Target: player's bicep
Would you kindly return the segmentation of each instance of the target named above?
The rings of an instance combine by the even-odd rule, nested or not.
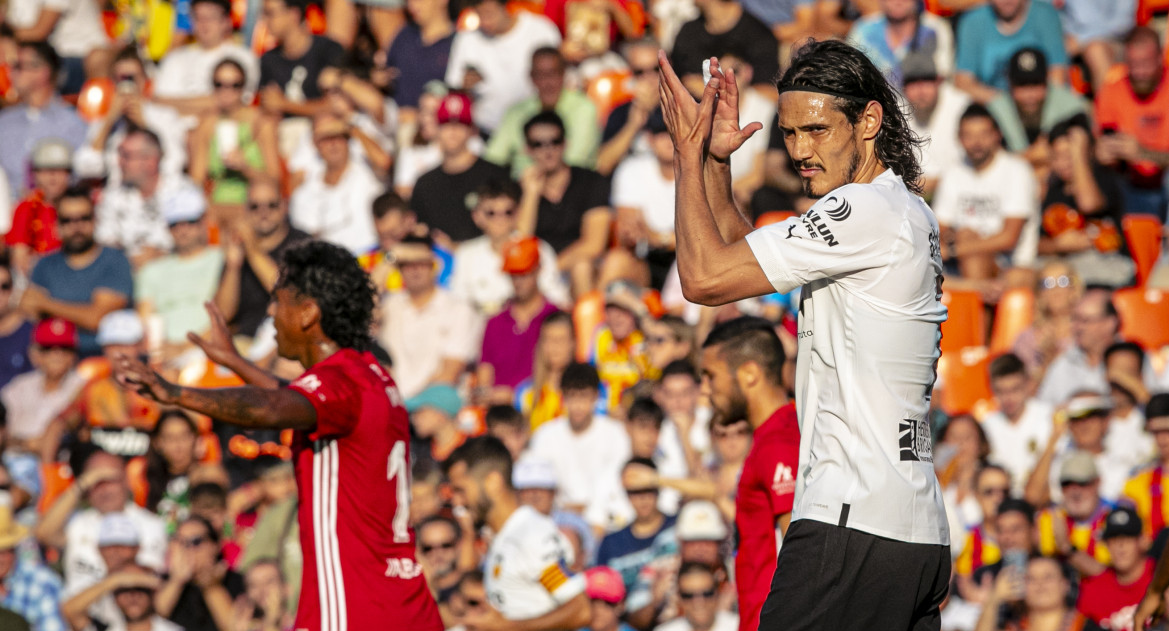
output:
[[[746,239],[752,252],[775,291],[785,293],[812,281],[867,269],[881,264],[886,257],[895,235],[889,228],[874,221],[862,221],[852,212],[853,222],[849,225],[848,218],[834,221],[814,208],[803,215],[753,231]]]
[[[359,417],[358,410],[354,409],[356,400],[362,394],[355,392],[349,392],[345,386],[350,382],[341,375],[331,378],[328,372],[322,371],[318,373],[306,373],[290,384],[284,392],[295,393],[296,404],[292,397],[288,397],[289,414],[296,413],[297,429],[315,429],[320,436],[335,436],[348,434],[355,426]]]
[[[585,581],[583,574],[573,574],[569,568],[575,558],[565,537],[557,531],[552,531],[533,543],[533,569],[534,577],[558,604],[564,604],[585,591]]]

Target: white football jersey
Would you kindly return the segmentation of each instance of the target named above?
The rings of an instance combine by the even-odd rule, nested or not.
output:
[[[812,519],[910,543],[949,544],[949,533],[941,491],[934,470],[928,412],[939,352],[940,325],[947,317],[941,299],[942,268],[938,224],[927,203],[907,189],[900,177],[887,169],[869,184],[848,184],[824,196],[804,215],[754,231],[746,238],[763,271],[779,293],[802,287],[799,311],[796,393],[801,433],[800,460],[792,519]]]
[[[528,506],[522,506],[511,515],[490,543],[485,571],[484,587],[490,604],[510,620],[523,620],[547,614],[584,592],[586,584],[583,574],[571,574],[567,568],[574,560],[572,548],[553,520]]]

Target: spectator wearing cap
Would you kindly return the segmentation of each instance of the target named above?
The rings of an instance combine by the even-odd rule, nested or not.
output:
[[[213,69],[224,60],[233,60],[242,68],[246,84],[242,93],[250,103],[259,79],[258,59],[252,51],[234,41],[231,6],[229,0],[193,0],[190,4],[192,42],[169,50],[160,62],[152,84],[152,92],[155,100],[170,105],[186,115],[199,114],[210,104],[216,89],[213,83]]]
[[[30,530],[15,520],[11,506],[0,503],[0,593],[0,607],[16,613],[27,621],[33,631],[68,631],[60,610],[62,584],[58,575],[40,562],[39,555],[19,553],[18,548],[28,536]]]
[[[95,240],[95,208],[88,191],[80,188],[71,188],[64,193],[57,207],[57,224],[62,243],[61,250],[41,258],[32,269],[29,285],[20,297],[20,308],[28,317],[39,318],[46,315],[64,318],[76,324],[79,330],[78,350],[83,358],[100,353],[95,337],[100,319],[109,312],[129,306],[132,300],[133,283],[129,261],[120,250],[100,245]]]
[[[606,287],[604,296],[605,304],[604,321],[591,336],[589,359],[596,367],[602,383],[602,405],[609,410],[617,409],[623,392],[645,378],[654,379],[658,376],[649,361],[644,335],[640,329],[640,321],[650,314],[645,301],[645,290],[627,281],[619,280],[611,283]]]
[[[61,318],[48,318],[38,323],[34,330],[29,353],[34,370],[16,377],[0,390],[0,398],[7,410],[9,421],[8,430],[11,446],[38,454],[47,428],[53,419],[67,408],[85,384],[85,380],[74,369],[77,362],[77,330],[74,324]]]
[[[470,215],[473,222],[484,234],[460,244],[456,250],[451,281],[451,291],[472,304],[484,317],[492,317],[500,312],[514,293],[513,280],[518,276],[533,275],[539,295],[558,305],[571,304],[567,289],[555,265],[555,252],[550,245],[533,238],[529,242],[517,237],[516,233],[518,204],[520,195],[520,188],[508,178],[488,180],[476,191]],[[507,262],[514,271],[506,270]]]
[[[58,250],[61,244],[57,229],[57,207],[70,183],[73,151],[65,141],[49,137],[38,144],[31,157],[33,188],[16,206],[11,217],[11,225],[5,237],[5,244],[9,249],[13,266],[23,276],[27,276],[38,258]]]
[[[1058,555],[1067,559],[1078,568],[1098,568],[1102,565],[1107,565],[1110,559],[1108,548],[1100,544],[1106,520],[1113,506],[1100,497],[1100,477],[1092,454],[1078,450],[1070,453],[1060,462],[1059,482],[1062,492],[1058,504],[1039,511],[1036,520],[1040,554]]]
[[[622,469],[622,485],[624,493],[632,507],[632,520],[623,528],[607,535],[602,539],[597,555],[597,564],[611,567],[620,573],[626,589],[634,587],[638,575],[645,566],[677,554],[677,538],[674,531],[676,516],[663,513],[659,508],[659,497],[661,489],[654,476],[639,475],[632,470],[657,472],[656,466],[652,458],[634,457]]]
[[[60,138],[75,150],[83,144],[87,129],[73,107],[62,100],[57,90],[61,59],[53,46],[43,41],[24,41],[19,44],[12,70],[13,87],[19,97],[19,103],[4,109],[0,114],[0,138],[4,139],[6,149],[0,157],[0,164],[8,184],[9,204],[18,200],[27,192],[29,159],[38,142],[47,138]]]
[[[189,192],[202,195],[193,183],[184,176],[163,171],[160,167],[164,149],[158,136],[149,129],[135,127],[128,131],[118,147],[117,153],[122,179],[104,190],[96,209],[96,240],[104,245],[123,249],[137,268],[147,261],[172,250],[173,244],[164,215],[167,206],[174,200]]]
[[[465,93],[451,92],[442,97],[437,109],[437,145],[441,155],[441,164],[419,177],[413,188],[411,203],[419,221],[436,230],[440,231],[455,242],[462,242],[481,235],[481,229],[472,222],[467,221],[466,212],[475,206],[472,195],[489,181],[507,178],[507,170],[479,157],[472,149],[471,140],[477,137],[476,124],[473,119],[471,98]]]
[[[1006,68],[1011,57],[1018,50],[1032,45],[1043,51],[1048,64],[1048,72],[1053,83],[1066,83],[1068,60],[1058,13],[1049,3],[1026,0],[992,0],[985,5],[972,9],[966,14],[957,31],[956,72],[955,84],[968,93],[976,102],[986,105],[1008,87]]]
[[[1104,353],[1117,340],[1120,326],[1119,316],[1112,302],[1110,290],[1096,288],[1086,290],[1072,308],[1071,317],[1072,345],[1055,357],[1047,368],[1035,397],[1056,406],[1066,401],[1077,391],[1088,390],[1095,392],[1104,392],[1108,390]]]
[[[557,47],[545,46],[532,52],[530,78],[535,91],[534,95],[509,107],[499,125],[493,132],[485,150],[484,158],[502,166],[510,166],[512,176],[518,178],[533,161],[524,149],[524,124],[541,111],[554,111],[565,124],[565,145],[564,160],[568,165],[591,169],[595,167],[600,137],[596,107],[582,91],[565,87],[566,60]]]
[[[848,35],[848,41],[865,52],[875,65],[889,80],[892,85],[904,85],[905,74],[901,63],[910,55],[922,55],[932,60],[942,77],[948,77],[952,74],[954,59],[954,45],[952,29],[946,20],[925,10],[922,4],[914,0],[880,0],[880,11],[860,18],[854,23]]]
[[[564,161],[565,141],[565,124],[555,112],[544,111],[529,119],[524,126],[524,136],[533,164],[525,170],[521,178],[522,195],[519,209],[518,230],[525,235],[533,234],[547,242],[557,251],[557,269],[569,276],[574,296],[580,296],[593,288],[595,268],[608,246],[611,218],[609,199],[610,188],[607,180],[595,171],[569,165]]]
[[[533,52],[542,47],[559,47],[562,37],[553,22],[546,17],[528,12],[510,13],[502,0],[474,0],[469,3],[475,10],[479,20],[478,29],[456,32],[444,81],[449,85],[475,95],[476,104],[474,121],[479,128],[490,133],[499,127],[509,107],[533,95],[534,88],[529,79]]]
[[[465,442],[467,435],[459,428],[458,415],[463,406],[462,400],[455,388],[448,384],[434,384],[404,402],[410,416],[411,426],[416,436],[429,442],[429,455],[435,462],[440,464],[445,461],[452,451]]]
[[[575,363],[567,367],[560,381],[565,415],[540,425],[532,436],[530,451],[533,456],[554,463],[558,493],[558,504],[565,509],[581,514],[595,529],[606,530],[610,525],[610,516],[607,511],[611,489],[618,488],[622,468],[631,455],[629,436],[621,423],[597,411],[601,385],[596,369],[588,364]]]
[[[162,338],[147,342],[162,347],[164,359],[173,358],[191,345],[186,336],[189,332],[202,333],[208,330],[211,324],[205,304],[214,298],[224,266],[224,254],[221,248],[208,245],[208,228],[206,220],[206,201],[197,190],[184,190],[176,193],[162,211],[174,245],[173,252],[144,264],[135,277],[136,308],[143,322],[150,322],[156,318],[161,321]]]
[[[293,191],[289,206],[292,225],[314,237],[346,248],[356,256],[373,248],[376,244],[376,235],[369,210],[374,199],[385,190],[364,160],[354,158],[350,145],[351,126],[333,114],[320,114],[313,118],[312,136],[317,151],[326,168],[319,174],[309,172],[305,180]]]
[[[678,513],[674,528],[678,543],[678,554],[674,557],[648,565],[638,575],[636,583],[630,590],[626,602],[629,623],[637,628],[652,628],[663,622],[675,619],[678,615],[681,596],[675,579],[680,574],[674,568],[695,564],[706,567],[714,577],[717,588],[712,597],[721,608],[722,596],[719,592],[728,579],[722,550],[730,532],[718,509],[713,503],[703,500],[693,500],[686,503]],[[735,617],[730,623],[730,629],[736,629],[739,621]]]
[[[677,574],[677,594],[680,606],[680,616],[657,626],[654,631],[733,631],[739,628],[739,620],[737,615],[720,608],[719,597],[722,583],[710,567],[701,563],[683,563]]]
[[[1145,430],[1153,436],[1156,447],[1156,456],[1153,462],[1137,473],[1126,482],[1123,489],[1122,501],[1132,505],[1136,510],[1145,529],[1146,536],[1151,540],[1169,523],[1169,502],[1162,501],[1163,480],[1169,467],[1169,393],[1159,393],[1152,396],[1144,407]]]
[[[941,174],[963,161],[963,151],[958,139],[959,120],[971,101],[968,95],[954,86],[952,82],[938,71],[938,64],[931,55],[912,51],[901,60],[902,91],[909,106],[908,122],[912,130],[920,136],[930,138],[930,142],[921,148],[924,186],[928,193],[933,194]]]
[[[1077,456],[1078,452],[1087,452],[1093,461],[1095,472],[1099,479],[1098,495],[1112,503],[1119,497],[1129,473],[1124,459],[1119,459],[1105,449],[1104,440],[1109,427],[1109,420],[1112,404],[1107,396],[1097,391],[1083,390],[1070,397],[1061,410],[1057,412],[1052,434],[1027,483],[1024,497],[1038,507],[1050,502],[1062,503],[1063,463],[1074,456],[1080,461],[1084,456]],[[1073,478],[1087,485],[1085,465],[1079,463]]]
[[[1144,535],[1141,520],[1135,510],[1127,507],[1120,507],[1108,514],[1101,537],[1104,545],[1108,548],[1111,559],[1109,563],[1098,567],[1081,569],[1080,591],[1076,607],[1085,616],[1104,629],[1124,629],[1129,627],[1135,607],[1141,600],[1153,577],[1155,561],[1147,557],[1148,539]]]
[[[1012,267],[1022,270],[1034,265],[1040,220],[1037,203],[1037,181],[1029,165],[1022,159],[1001,148],[1001,134],[993,117],[984,106],[974,103],[963,112],[959,125],[959,138],[966,160],[941,174],[932,205],[941,228],[943,258],[955,261],[961,278],[975,284],[999,279],[1000,273]]]
[[[587,631],[634,631],[623,619],[624,609],[623,605],[627,591],[621,576],[616,570],[603,566],[589,568],[585,573],[586,583],[586,594],[591,601],[592,615]]]
[[[382,326],[378,339],[393,359],[397,386],[405,398],[412,398],[430,385],[455,383],[469,362],[474,360],[481,344],[482,324],[481,318],[470,305],[450,292],[437,286],[437,268],[432,241],[428,235],[407,235],[392,253],[402,277],[403,291],[390,294],[381,304]]]
[[[512,401],[519,385],[532,376],[536,349],[542,324],[547,317],[558,310],[541,285],[541,277],[549,283],[555,283],[553,293],[562,292],[558,298],[565,300],[567,296],[553,265],[547,262],[555,259],[550,247],[533,237],[519,237],[504,246],[502,266],[498,267],[509,279],[512,286],[511,296],[502,310],[487,321],[484,331],[478,370],[479,386],[486,389],[492,401],[507,403]]]
[[[1124,70],[1096,94],[1096,120],[1099,137],[1096,154],[1101,163],[1116,170],[1123,176],[1122,187],[1127,212],[1153,214],[1165,220],[1167,200],[1165,179],[1166,167],[1169,163],[1169,121],[1163,114],[1169,107],[1169,73],[1165,72],[1163,47],[1160,34],[1148,26],[1137,26],[1124,37]]]
[[[9,383],[14,376],[33,370],[28,353],[34,326],[26,317],[23,311],[18,309],[12,298],[17,274],[7,256],[0,255],[0,388]]]
[[[279,116],[302,117],[315,115],[324,108],[318,81],[321,71],[326,67],[339,65],[345,53],[341,45],[327,37],[313,34],[306,20],[306,12],[310,3],[306,0],[263,0],[263,14],[270,36],[276,40],[278,46],[261,55],[259,84],[261,105],[268,113]]]
[[[1021,154],[1042,173],[1048,162],[1050,148],[1047,142],[1047,133],[1058,123],[1078,114],[1086,114],[1089,106],[1084,99],[1064,83],[1049,82],[1047,57],[1039,47],[1027,47],[1017,51],[1010,57],[1007,68],[1008,90],[999,93],[987,106],[999,125],[1007,150]]]
[[[154,102],[152,92],[148,89],[146,68],[136,45],[129,45],[119,51],[108,68],[108,74],[115,82],[115,91],[106,114],[90,124],[85,145],[79,148],[74,159],[78,176],[87,179],[106,179],[115,186],[122,181],[121,162],[118,157],[118,151],[128,131],[134,128],[150,129],[158,138],[162,148],[159,170],[172,178],[182,175],[187,163],[187,137],[193,121],[180,115],[174,108]]]

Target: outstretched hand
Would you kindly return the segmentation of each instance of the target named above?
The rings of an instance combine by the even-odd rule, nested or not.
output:
[[[173,403],[176,398],[174,385],[162,378],[159,374],[139,360],[129,355],[123,354],[113,360],[113,369],[115,378],[120,385],[143,396],[164,404]]]
[[[204,306],[210,318],[211,326],[205,338],[193,332],[187,333],[188,340],[200,348],[213,362],[225,366],[230,367],[233,361],[241,357],[234,345],[225,317],[214,302],[205,302]]]
[[[661,102],[663,116],[677,153],[683,157],[704,159],[709,152],[714,111],[721,78],[712,77],[705,87],[701,101],[696,103],[672,68],[663,51],[659,51],[659,64],[661,72],[659,83],[659,95]]]

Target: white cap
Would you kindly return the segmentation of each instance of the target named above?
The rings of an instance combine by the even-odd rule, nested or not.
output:
[[[679,541],[723,541],[728,535],[728,529],[718,508],[711,502],[704,500],[692,500],[684,505],[679,513],[675,528]]]
[[[163,216],[168,225],[172,225],[182,222],[196,221],[202,218],[206,209],[206,202],[203,196],[197,189],[185,187],[163,195],[161,202]]]
[[[133,310],[126,309],[111,312],[105,315],[101,320],[97,331],[96,340],[99,346],[116,345],[132,345],[140,343],[144,337],[144,327],[137,313]]]
[[[552,463],[542,459],[531,457],[521,457],[513,468],[512,483],[515,490],[534,489],[545,489],[552,490],[557,488],[557,482],[554,468]]]
[[[100,523],[98,535],[98,547],[111,546],[138,546],[140,542],[138,529],[130,517],[123,512],[106,514]]]
[[[64,141],[58,138],[48,138],[38,143],[34,149],[30,161],[33,169],[60,169],[71,170],[72,166],[73,152],[72,147]]]

